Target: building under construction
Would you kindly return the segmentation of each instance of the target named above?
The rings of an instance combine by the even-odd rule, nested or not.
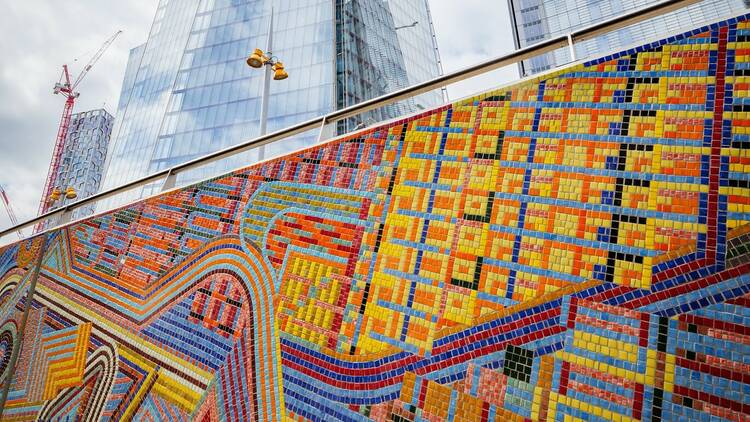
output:
[[[101,181],[107,150],[114,121],[114,117],[104,109],[98,109],[73,114],[68,129],[56,174],[52,175],[55,184],[52,195],[50,208],[55,208],[73,202],[79,197],[83,198],[93,195],[98,191]],[[79,218],[93,213],[93,207],[76,210],[71,217]]]

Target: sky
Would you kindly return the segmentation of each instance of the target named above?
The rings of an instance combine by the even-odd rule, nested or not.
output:
[[[114,115],[129,51],[146,40],[157,4],[157,0],[104,1],[98,0],[36,0],[32,2],[16,1],[3,2],[4,13],[0,15],[0,51],[4,52],[0,65],[0,183],[6,190],[19,221],[24,221],[36,215],[65,98],[52,94],[52,87],[60,78],[61,66],[66,63],[71,67],[71,74],[76,75],[106,39],[119,30],[124,31],[91,70],[79,87],[81,94],[76,103],[74,112],[104,107]],[[449,72],[511,51],[513,47],[506,1],[480,0],[429,0],[444,71]],[[518,76],[516,66],[511,66],[449,87],[449,96],[453,100],[513,81]],[[4,209],[0,209],[0,229],[11,225]]]

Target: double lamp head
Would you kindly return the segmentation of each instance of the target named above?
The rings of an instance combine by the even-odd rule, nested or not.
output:
[[[60,199],[64,192],[65,199],[77,199],[77,193],[73,187],[68,187],[63,193],[59,188],[55,188],[51,193],[49,197],[49,202],[55,202]]]
[[[273,79],[276,80],[282,80],[287,79],[289,75],[285,70],[282,62],[278,61],[272,56],[267,56],[261,49],[254,49],[253,53],[248,57],[247,62],[248,66],[255,68],[260,68],[264,65],[271,65],[274,72]]]

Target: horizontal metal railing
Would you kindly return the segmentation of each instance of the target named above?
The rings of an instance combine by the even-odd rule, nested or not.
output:
[[[384,95],[259,137],[203,156],[124,184],[64,206],[0,231],[1,238],[15,231],[29,227],[52,218],[61,217],[56,227],[48,228],[45,232],[70,222],[70,213],[74,210],[163,179],[165,187],[172,188],[175,184],[175,179],[178,174],[231,157],[254,148],[260,147],[283,139],[345,119],[458,82],[567,46],[572,50],[575,43],[584,41],[628,26],[699,2],[701,0],[665,0],[586,27],[567,34],[554,37],[498,57]]]

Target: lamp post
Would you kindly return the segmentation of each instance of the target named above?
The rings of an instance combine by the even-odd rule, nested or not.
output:
[[[273,70],[273,80],[283,80],[288,78],[288,74],[285,70],[282,62],[272,55],[273,15],[273,9],[272,7],[268,30],[266,53],[256,48],[252,54],[248,57],[247,62],[248,66],[255,68],[264,68],[264,81],[261,99],[260,130],[260,136],[266,135],[267,129],[267,121],[269,96],[271,76]],[[265,155],[265,145],[259,148],[259,160],[263,160]]]

